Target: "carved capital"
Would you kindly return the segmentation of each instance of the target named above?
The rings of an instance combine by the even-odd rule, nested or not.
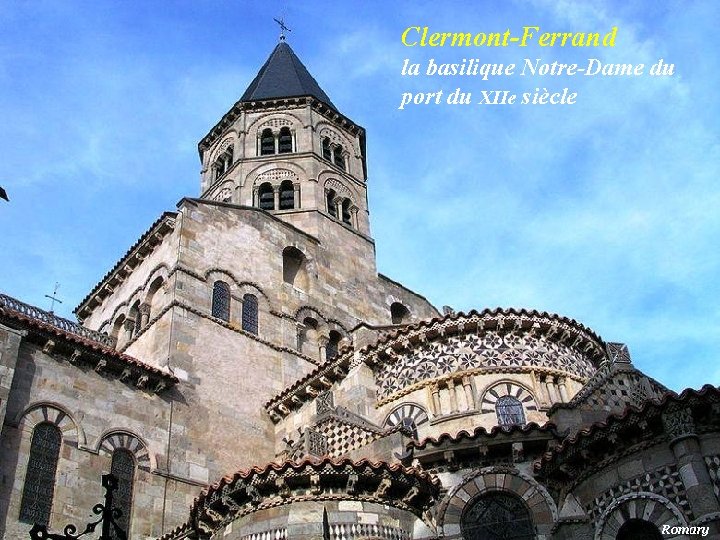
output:
[[[663,413],[662,418],[664,428],[671,441],[681,438],[696,436],[695,424],[692,415],[692,410],[686,407],[673,410]]]

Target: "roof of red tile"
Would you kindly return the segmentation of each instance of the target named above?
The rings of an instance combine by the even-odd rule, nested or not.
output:
[[[557,437],[556,426],[551,421],[541,425],[531,422],[523,425],[503,426],[495,426],[488,431],[483,427],[476,427],[472,433],[463,430],[455,434],[443,433],[437,437],[428,437],[420,441],[411,440],[406,446],[408,449],[412,448],[420,450],[424,449],[428,446],[439,446],[445,444],[456,444],[481,438],[495,438],[499,435],[511,435],[517,433],[528,435],[531,433],[547,433]]]
[[[680,404],[700,400],[711,400],[715,403],[720,403],[720,388],[708,384],[697,390],[690,388],[684,390],[679,394],[669,391],[659,398],[645,402],[641,407],[629,405],[620,413],[612,414],[602,421],[596,422],[572,436],[566,438],[558,445],[550,451],[546,452],[534,466],[537,471],[541,470],[554,461],[560,458],[573,448],[585,441],[595,436],[601,436],[616,426],[630,422],[638,418],[647,419],[651,412],[659,412],[672,404]]]
[[[26,328],[47,333],[100,354],[105,357],[109,357],[127,365],[136,368],[142,372],[153,375],[167,383],[175,384],[179,379],[167,371],[152,366],[97,341],[79,335],[6,307],[0,307],[0,314],[19,323]]]

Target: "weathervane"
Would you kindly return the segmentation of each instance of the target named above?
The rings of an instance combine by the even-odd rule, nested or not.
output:
[[[57,291],[59,287],[59,283],[57,282],[56,282],[52,295],[47,295],[46,293],[45,297],[51,299],[51,304],[49,312],[53,313],[54,308],[54,304],[55,302],[62,303],[62,302],[63,301],[56,297]]]
[[[280,39],[281,41],[285,41],[286,36],[285,35],[285,31],[289,32],[292,30],[284,24],[284,17],[279,18],[281,19],[274,18],[274,20],[280,27],[281,31],[280,35]]]

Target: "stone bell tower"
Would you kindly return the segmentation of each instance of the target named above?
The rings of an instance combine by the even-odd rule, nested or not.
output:
[[[370,239],[366,191],[365,130],[340,113],[287,43],[282,38],[243,95],[199,143],[199,153],[202,164],[201,183],[201,198],[260,208],[306,232],[322,239],[330,231],[337,233],[340,227]]]

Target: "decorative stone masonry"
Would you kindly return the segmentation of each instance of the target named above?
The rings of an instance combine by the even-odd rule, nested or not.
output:
[[[271,508],[308,501],[356,501],[390,506],[413,514],[419,518],[434,504],[439,491],[439,481],[427,473],[397,464],[375,463],[364,460],[355,462],[347,459],[337,461],[326,458],[321,460],[306,460],[298,462],[271,463],[264,467],[239,472],[230,477],[225,477],[202,494],[195,502],[191,510],[190,524],[200,539],[208,538],[240,517]]]

